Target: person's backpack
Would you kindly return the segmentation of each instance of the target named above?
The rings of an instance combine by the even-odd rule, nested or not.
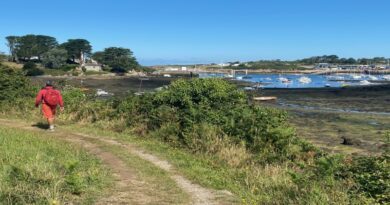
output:
[[[56,90],[52,89],[47,89],[47,90],[44,96],[43,97],[45,103],[51,106],[55,106],[59,104],[59,94]]]

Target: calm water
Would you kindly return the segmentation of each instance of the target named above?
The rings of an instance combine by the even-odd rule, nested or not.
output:
[[[389,76],[377,75],[368,75],[360,74],[356,75],[346,74],[331,75],[301,74],[250,74],[246,75],[236,75],[234,79],[257,83],[261,83],[261,86],[265,88],[309,88],[332,87],[352,86],[363,85],[377,84],[381,81],[386,81]],[[227,77],[226,75],[218,73],[201,73],[199,78],[222,77]]]

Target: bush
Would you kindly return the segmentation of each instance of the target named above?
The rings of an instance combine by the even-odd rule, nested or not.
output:
[[[183,146],[190,147],[192,139],[188,139],[193,131],[193,126],[202,123],[207,123],[212,126],[216,126],[221,130],[222,134],[228,136],[232,142],[239,144],[244,142],[249,151],[257,154],[259,162],[263,163],[281,161],[279,160],[293,159],[303,151],[307,151],[302,148],[299,141],[295,136],[295,131],[287,123],[287,117],[286,113],[279,110],[249,105],[246,94],[224,80],[218,79],[196,79],[191,81],[181,80],[175,81],[166,89],[156,94],[154,98],[154,104],[158,106],[157,111],[152,112],[149,123],[154,123],[149,127],[165,127],[164,123],[172,123],[180,125],[176,132],[180,134],[177,139]]]
[[[26,71],[37,69],[37,65],[35,63],[31,62],[28,62],[23,65],[23,70]]]
[[[67,50],[60,48],[54,48],[50,50],[43,54],[42,59],[43,64],[48,68],[55,69],[56,69],[66,64],[67,57],[68,55]]]
[[[355,192],[358,193],[363,193],[367,197],[371,197],[375,199],[377,203],[386,204],[390,203],[390,163],[389,165],[390,158],[390,154],[384,154],[380,156],[362,156],[356,157],[351,161],[349,165],[343,167],[343,172],[341,176],[343,178],[349,178],[353,179],[357,186]]]
[[[44,71],[40,69],[36,68],[37,69],[32,69],[27,71],[26,74],[26,76],[39,76],[44,74]]]
[[[67,72],[73,70],[79,66],[75,64],[66,64],[64,65],[60,67],[59,66],[59,70],[61,70]]]
[[[12,101],[17,99],[18,98],[28,96],[33,96],[32,93],[32,89],[29,83],[29,80],[24,76],[22,72],[11,69],[0,65],[0,101]]]
[[[36,76],[43,75],[44,73],[44,71],[38,68],[36,64],[32,62],[28,62],[23,65],[23,69],[25,73],[26,76]]]

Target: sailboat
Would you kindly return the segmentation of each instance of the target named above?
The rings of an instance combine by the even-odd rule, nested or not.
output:
[[[382,76],[383,79],[387,81],[390,81],[390,75],[386,75]]]
[[[278,78],[280,82],[285,83],[291,83],[291,82],[288,78],[282,77],[280,77]]]
[[[310,78],[306,76],[302,76],[304,77],[300,77],[299,80],[300,83],[307,84],[312,82],[311,78]]]

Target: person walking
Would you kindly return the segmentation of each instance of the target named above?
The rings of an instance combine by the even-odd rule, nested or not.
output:
[[[35,103],[35,107],[39,107],[40,104],[42,104],[42,113],[45,118],[46,118],[49,125],[49,131],[54,131],[54,123],[56,112],[57,107],[59,104],[61,112],[64,111],[64,104],[62,96],[60,91],[55,89],[53,85],[52,81],[47,81],[45,86],[41,89],[36,97]]]

